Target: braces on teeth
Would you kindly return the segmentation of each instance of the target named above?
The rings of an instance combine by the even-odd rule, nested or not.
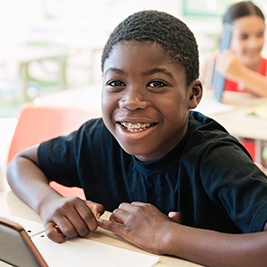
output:
[[[130,130],[132,129],[133,130],[142,130],[147,128],[152,125],[149,123],[139,123],[133,124],[131,123],[121,122],[121,125],[125,127]]]

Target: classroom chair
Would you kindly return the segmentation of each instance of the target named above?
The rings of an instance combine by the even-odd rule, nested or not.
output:
[[[17,153],[27,147],[47,140],[60,135],[66,135],[77,129],[86,121],[96,116],[88,110],[75,108],[44,106],[36,106],[32,104],[23,104],[18,117],[18,121],[13,135],[8,153],[7,165]],[[82,189],[73,187],[71,188],[60,185],[55,182],[51,182],[50,185],[61,194],[65,196],[71,196],[75,195],[85,199],[85,197]]]

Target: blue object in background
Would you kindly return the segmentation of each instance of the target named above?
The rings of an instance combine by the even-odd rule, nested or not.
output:
[[[214,91],[214,95],[217,101],[222,102],[222,98],[225,85],[225,79],[219,72],[215,70],[214,78],[213,80],[212,87]],[[226,23],[225,25],[224,23],[222,38],[221,37],[220,52],[221,52],[226,49],[229,49],[231,43],[232,31],[232,27],[230,24]]]

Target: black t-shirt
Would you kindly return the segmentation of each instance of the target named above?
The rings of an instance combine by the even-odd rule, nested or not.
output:
[[[161,159],[151,162],[141,162],[133,156],[126,153],[120,146],[104,125],[102,119],[94,119],[87,122],[78,130],[65,137],[59,137],[43,143],[39,146],[38,155],[40,167],[48,178],[68,186],[77,186],[83,188],[87,199],[103,204],[107,210],[112,211],[122,202],[142,201],[153,204],[165,214],[171,211],[180,211],[183,215],[183,223],[190,226],[232,233],[261,231],[267,219],[267,182],[266,177],[253,162],[249,155],[237,139],[228,134],[226,130],[216,122],[200,113],[191,111],[189,119],[188,130],[182,141],[170,152]]]

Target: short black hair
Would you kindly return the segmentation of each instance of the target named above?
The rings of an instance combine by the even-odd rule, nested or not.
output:
[[[164,12],[153,10],[146,10],[137,12],[129,16],[118,25],[111,34],[103,50],[101,62],[102,73],[105,61],[109,56],[114,46],[121,41],[125,41],[134,40],[142,42],[148,41],[155,42],[161,45],[163,49],[172,60],[179,63],[184,68],[186,75],[186,81],[188,86],[190,84],[199,77],[199,55],[198,46],[194,35],[184,22],[169,14]]]
[[[251,1],[241,1],[230,6],[226,11],[223,17],[223,23],[227,23],[231,24],[236,20],[242,17],[253,15],[255,15],[263,19],[263,21],[265,21],[265,17],[263,13],[260,8]]]

